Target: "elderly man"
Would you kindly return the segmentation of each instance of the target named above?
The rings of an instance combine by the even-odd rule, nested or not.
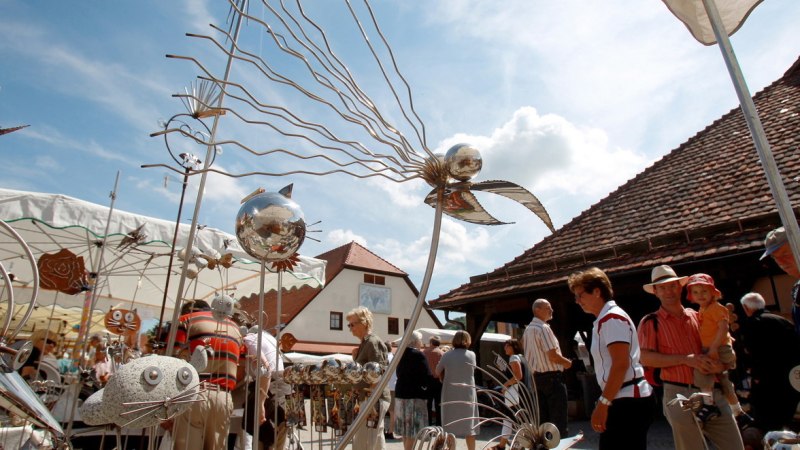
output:
[[[792,289],[791,294],[793,302],[792,309],[792,318],[794,322],[794,328],[797,334],[800,334],[800,273],[788,242],[788,237],[783,226],[773,230],[768,233],[764,243],[765,247],[765,251],[760,259],[762,260],[770,256],[782,270],[792,277],[797,280]]]
[[[782,429],[791,425],[795,411],[800,400],[800,393],[791,386],[789,372],[800,363],[800,338],[796,334],[790,321],[780,316],[766,312],[764,299],[759,293],[748,293],[742,297],[740,302],[747,318],[741,323],[740,340],[745,352],[742,359],[751,372],[752,382],[749,399],[756,426],[764,432]]]
[[[714,444],[716,448],[730,450],[743,449],[743,443],[730,406],[718,387],[713,391],[714,403],[722,413],[710,419],[702,425],[702,433],[692,412],[683,410],[680,404],[669,402],[680,395],[687,398],[700,390],[693,385],[693,368],[708,373],[718,372],[721,368],[720,363],[703,354],[699,330],[698,312],[683,307],[681,300],[682,289],[686,282],[686,277],[679,277],[671,267],[662,264],[651,271],[651,283],[643,285],[644,290],[658,298],[662,305],[655,313],[645,316],[639,324],[638,333],[641,350],[641,361],[644,366],[661,368],[661,378],[663,382],[663,411],[672,429],[676,450],[699,450],[705,448],[704,435]]]
[[[553,317],[553,309],[549,301],[545,299],[536,299],[532,306],[534,318],[526,328],[523,335],[523,348],[526,359],[532,372],[538,395],[540,418],[541,422],[551,422],[557,427],[562,437],[567,437],[568,407],[568,401],[566,385],[564,381],[563,371],[571,367],[572,361],[564,357],[561,352],[559,343],[548,323]]]

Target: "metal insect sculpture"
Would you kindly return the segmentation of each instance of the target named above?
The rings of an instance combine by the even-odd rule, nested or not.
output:
[[[231,177],[346,174],[358,179],[378,177],[397,182],[424,180],[432,189],[424,201],[435,208],[431,245],[419,296],[410,317],[408,329],[413,329],[422,310],[435,263],[443,213],[475,224],[501,224],[478,203],[473,192],[494,193],[517,201],[539,216],[550,230],[554,228],[545,208],[532,193],[508,181],[471,182],[483,166],[479,151],[468,145],[455,146],[443,156],[434,153],[428,145],[426,127],[415,109],[410,86],[399,69],[398,63],[368,0],[344,2],[345,18],[334,25],[338,34],[352,33],[340,51],[323,24],[329,3],[288,2],[271,0],[253,1],[261,8],[260,14],[251,14],[248,0],[230,0],[229,27],[212,26],[212,34],[187,33],[223,55],[227,62],[224,73],[219,75],[196,57],[173,55],[167,57],[191,62],[200,72],[196,86],[177,96],[195,121],[212,120],[207,133],[196,133],[183,127],[165,127],[151,136],[175,134],[208,149],[202,169],[155,165],[189,176],[201,175],[195,219],[209,172]],[[296,229],[274,227],[257,217],[270,209],[259,202],[277,202],[273,193],[269,200],[261,193],[245,201],[236,219],[237,236],[243,247],[263,261],[274,262],[279,270],[291,267],[292,246],[303,238]],[[237,155],[237,164],[225,166],[259,168],[248,172],[230,172],[210,165],[209,160],[224,145],[227,155]],[[364,408],[369,411],[377,404],[378,394],[390,380],[386,374],[380,378]],[[348,444],[367,415],[361,413],[337,445],[340,449]],[[359,68],[361,83],[339,53],[360,53]],[[373,92],[388,98],[391,111],[381,111],[386,102],[373,100]],[[397,347],[402,354],[411,339],[408,332]],[[400,359],[395,358],[384,373],[393,373]],[[218,127],[223,117],[229,127]],[[264,170],[266,158],[271,170]]]

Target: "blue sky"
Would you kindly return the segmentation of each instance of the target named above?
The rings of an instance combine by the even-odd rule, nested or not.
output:
[[[440,152],[461,141],[480,148],[485,167],[476,180],[506,179],[524,186],[539,196],[558,228],[738,104],[718,47],[700,45],[659,0],[609,2],[514,0],[503,2],[474,0],[415,2],[374,1],[376,17],[411,88],[415,108],[425,125],[428,148]],[[30,128],[0,137],[0,187],[63,194],[106,205],[117,170],[121,171],[117,208],[170,220],[176,217],[180,187],[178,176],[164,169],[142,169],[141,164],[170,163],[162,138],[151,138],[161,122],[185,110],[172,95],[191,85],[200,71],[190,62],[165,58],[166,54],[194,56],[221,78],[224,68],[223,55],[205,40],[186,37],[187,32],[217,36],[208,23],[226,28],[227,7],[222,1],[36,2],[5,0],[0,5],[0,127],[29,124]],[[406,272],[419,287],[430,242],[433,210],[421,201],[430,188],[419,179],[401,184],[378,178],[362,179],[341,175],[232,178],[210,175],[199,216],[200,222],[232,233],[240,198],[260,186],[273,191],[294,182],[294,197],[306,215],[321,242],[307,240],[299,252],[314,256],[355,239]],[[484,196],[479,199],[498,219],[516,223],[497,227],[476,226],[445,218],[437,264],[428,298],[433,298],[511,260],[549,234],[545,226],[524,208],[508,200]],[[800,3],[795,0],[769,0],[758,7],[731,40],[750,89],[753,94],[780,77],[800,55],[797,25]],[[383,84],[350,19],[344,1],[309,2],[308,11],[324,29],[335,50],[385,117],[399,124],[400,111]],[[352,130],[317,106],[300,101],[236,63],[233,74],[262,97],[346,135]],[[231,172],[323,169],[326,165],[275,157],[251,158],[232,145],[225,145],[213,167]],[[296,141],[286,140],[226,116],[220,122],[220,135],[264,149],[281,146],[300,151]],[[262,31],[252,22],[243,30],[242,41],[299,83],[311,83],[295,68],[285,66]],[[191,183],[182,220],[190,221],[199,177]],[[356,133],[351,135],[379,153],[387,150]],[[251,15],[270,20],[261,3],[253,3]],[[186,150],[204,157],[205,150],[183,142]],[[362,3],[354,0],[353,5],[363,14]]]

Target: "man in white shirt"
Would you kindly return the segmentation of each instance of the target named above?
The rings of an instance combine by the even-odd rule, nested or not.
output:
[[[536,299],[532,306],[534,317],[530,324],[526,327],[523,337],[523,346],[526,359],[533,374],[533,380],[536,386],[540,415],[540,421],[553,423],[559,430],[562,437],[567,437],[568,402],[567,391],[562,371],[571,367],[572,361],[564,357],[561,353],[559,342],[547,322],[553,319],[553,309],[549,301],[545,299]]]

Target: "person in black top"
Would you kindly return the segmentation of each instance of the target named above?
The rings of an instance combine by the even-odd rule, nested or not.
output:
[[[395,414],[396,418],[395,433],[402,435],[404,450],[411,450],[414,445],[416,435],[420,430],[428,425],[428,415],[427,400],[431,393],[431,387],[433,383],[433,377],[425,355],[420,350],[422,346],[422,334],[418,331],[413,331],[411,341],[402,356],[396,355],[401,358],[396,370],[397,380],[395,387]]]
[[[792,425],[794,414],[800,400],[800,393],[792,387],[789,376],[790,371],[800,363],[800,339],[794,331],[792,323],[783,317],[765,311],[765,301],[759,293],[748,293],[739,300],[747,317],[741,324],[740,339],[744,352],[743,358],[744,366],[750,369],[752,380],[749,399],[755,426],[764,432],[779,430]]]

